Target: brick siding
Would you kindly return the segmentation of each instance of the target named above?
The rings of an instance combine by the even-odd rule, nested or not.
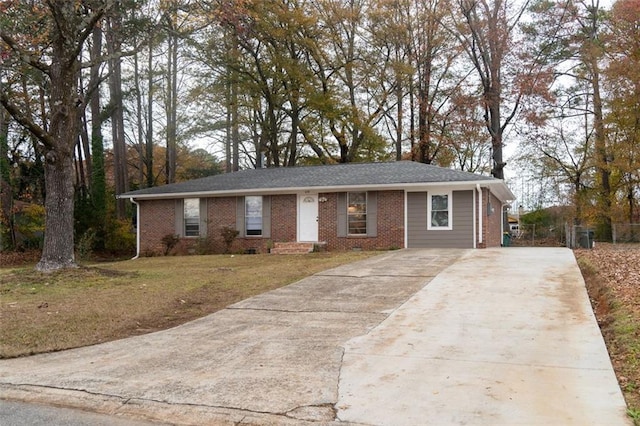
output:
[[[377,237],[356,237],[352,236],[342,237],[337,237],[337,193],[321,193],[319,197],[325,197],[327,201],[319,204],[319,240],[326,245],[327,250],[350,250],[355,249],[370,250],[400,248],[404,248],[404,191],[379,191],[377,199],[377,214],[378,218]]]
[[[501,202],[492,194],[487,189],[483,189],[488,193],[493,211],[486,219],[486,232],[484,237],[486,242],[486,247],[499,247],[502,243],[502,211]],[[488,213],[486,202],[487,198],[485,194],[484,201],[484,211]]]
[[[140,211],[139,225],[140,229],[140,254],[144,256],[164,254],[165,250],[165,246],[162,241],[163,237],[176,234],[175,225],[176,218],[175,215],[175,200],[172,199],[168,200],[159,200],[139,201]]]
[[[501,202],[486,188],[482,188],[482,210],[476,214],[476,224],[478,227],[478,213],[482,215],[482,233],[483,241],[477,244],[477,248],[498,247],[502,245],[502,219]],[[491,199],[491,205],[493,209],[492,213],[488,215],[488,200]],[[477,203],[475,203],[477,210]]]
[[[379,191],[377,203],[378,224],[376,237],[337,237],[337,193],[319,194],[328,200],[319,204],[319,242],[323,243],[327,250],[347,250],[356,249],[369,250],[399,248],[404,247],[404,191]],[[271,195],[271,238],[237,236],[230,248],[230,252],[242,252],[249,250],[259,253],[267,252],[274,242],[289,242],[297,240],[297,195],[293,194]],[[173,252],[180,254],[192,253],[200,251],[215,253],[223,253],[226,249],[221,230],[225,227],[236,228],[236,197],[213,197],[207,199],[207,239],[190,237],[182,238]],[[176,200],[140,200],[141,226],[141,255],[146,256],[164,254],[165,248],[162,237],[177,234],[175,227],[175,210]]]

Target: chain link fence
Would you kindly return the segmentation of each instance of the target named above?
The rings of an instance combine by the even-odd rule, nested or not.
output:
[[[531,247],[535,246],[542,247],[556,247],[565,246],[566,242],[566,231],[564,227],[560,226],[544,226],[532,224],[530,225],[520,224],[517,229],[512,230],[510,233],[510,245],[518,247]]]
[[[593,248],[595,245],[595,231],[593,227],[581,225],[571,225],[567,223],[562,226],[544,226],[532,224],[528,225],[521,224],[513,227],[505,238],[505,245],[516,246],[524,246],[528,247],[539,246],[555,247],[564,246],[571,248]],[[619,224],[612,224],[612,229],[613,243],[617,244],[640,243],[640,223],[632,224]]]
[[[628,223],[624,224],[612,224],[612,235],[614,244],[635,243],[640,243],[640,223]]]

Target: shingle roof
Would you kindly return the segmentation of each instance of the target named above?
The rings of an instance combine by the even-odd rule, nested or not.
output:
[[[478,182],[504,184],[501,180],[486,176],[409,161],[381,163],[355,163],[314,166],[249,169],[231,173],[217,175],[189,181],[133,191],[121,195],[120,198],[153,198],[160,195],[206,193],[211,194],[237,191],[241,192],[286,189],[325,188],[344,187],[383,186],[407,184],[464,182],[473,183]]]

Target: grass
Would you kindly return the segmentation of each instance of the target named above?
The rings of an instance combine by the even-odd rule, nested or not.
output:
[[[329,268],[375,255],[370,252],[344,252],[340,253],[314,253],[302,256],[249,255],[227,255],[143,258],[131,261],[87,265],[74,270],[47,274],[35,272],[33,265],[0,269],[0,359],[60,350],[94,344],[169,328],[214,312],[248,297],[289,284],[307,276]]]

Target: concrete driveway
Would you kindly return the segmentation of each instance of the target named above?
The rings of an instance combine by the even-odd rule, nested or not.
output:
[[[400,250],[326,271],[284,288],[243,301],[217,313],[170,330],[79,349],[0,362],[0,394],[2,398],[76,407],[113,415],[180,424],[342,424],[391,425],[439,424],[499,424],[628,425],[625,406],[571,250],[540,247],[478,250]]]

